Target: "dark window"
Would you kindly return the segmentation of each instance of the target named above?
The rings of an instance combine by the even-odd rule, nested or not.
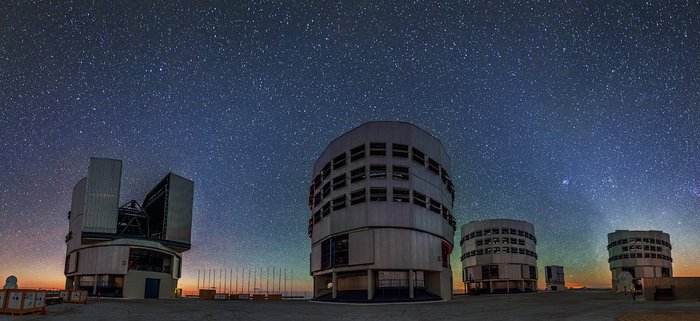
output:
[[[409,168],[404,166],[398,166],[394,165],[392,169],[392,176],[394,179],[409,180]]]
[[[376,188],[370,188],[370,201],[386,201],[387,199],[387,192],[385,187],[378,187]]]
[[[413,194],[413,203],[418,206],[425,208],[427,204],[427,200],[425,195],[414,191]]]
[[[488,247],[490,248],[485,248],[484,253],[485,254],[491,254],[492,252],[492,248]],[[489,239],[488,241],[488,239],[484,241],[486,241],[486,244],[488,244]]]
[[[425,166],[425,154],[419,150],[415,148],[412,148],[413,160],[419,163],[424,166]]]
[[[316,212],[315,212],[313,216],[313,221],[314,223],[318,223],[319,220],[320,222],[321,216],[321,212],[320,210]]]
[[[485,265],[483,266],[482,267],[482,279],[497,279],[499,278],[499,274],[498,265]]]
[[[386,178],[386,165],[370,165],[369,177],[372,179],[385,178]]]
[[[536,267],[534,266],[529,266],[529,278],[532,279],[537,279],[537,274]]]
[[[510,231],[506,228],[502,228],[504,229],[501,229],[501,233],[504,234],[508,234],[509,232]]]
[[[501,251],[500,247],[494,247],[493,252],[495,254],[500,254],[501,252]]]
[[[490,245],[491,243],[491,238],[487,238],[485,239],[484,240],[484,244],[486,245]]]
[[[408,147],[407,145],[399,144],[392,144],[392,156],[395,157],[408,158]]]
[[[525,243],[524,239],[518,239],[518,245],[525,245]]]
[[[429,158],[428,165],[429,169],[436,174],[440,175],[440,164],[436,161],[431,158]]]
[[[331,240],[330,238],[328,239],[323,241],[321,245],[322,256],[321,257],[321,269],[327,269],[331,267]]]
[[[350,154],[351,162],[353,162],[364,158],[365,156],[365,145],[363,144],[358,146],[351,149]]]
[[[485,229],[484,228],[483,233],[484,236],[492,234],[491,233],[491,229]]]
[[[325,203],[322,208],[322,216],[324,217],[330,214],[331,208],[331,202],[329,201]]]
[[[625,272],[623,271],[629,272],[632,276],[634,279],[635,275],[635,268],[633,267],[623,267],[622,266],[621,271]]]
[[[627,250],[628,252],[628,246],[623,246],[622,249],[622,251],[626,252]]]
[[[409,191],[408,189],[400,188],[393,188],[393,201],[395,202],[399,202],[406,203],[410,201],[410,196]]]
[[[506,254],[510,253],[510,248],[508,247],[503,247],[502,250],[502,252]]]
[[[495,229],[492,230],[493,235],[494,234],[498,234],[500,233],[500,229],[495,228]]]
[[[500,244],[500,238],[498,237],[494,237],[492,240],[493,243],[496,244]]]
[[[510,229],[509,231],[511,232],[508,234],[517,235],[517,231],[515,229]]]
[[[507,244],[509,243],[509,238],[507,237],[503,237],[502,239],[502,243]]]
[[[518,248],[514,247],[511,247],[511,253],[516,254],[518,254]]]
[[[345,195],[342,195],[333,199],[333,211],[339,210],[346,207],[346,199]]]
[[[477,249],[476,252],[477,255],[483,255],[483,249]]]
[[[661,271],[662,277],[670,277],[670,269],[668,268],[663,268],[662,266]]]
[[[430,210],[434,212],[439,213],[441,212],[441,205],[438,201],[431,199],[430,200]]]
[[[522,248],[520,248],[518,249],[519,253],[520,254],[526,254],[526,250]]]
[[[524,236],[524,231],[520,230],[517,231],[518,234],[516,235],[520,236]]]
[[[330,193],[331,191],[330,186],[330,182],[328,182],[323,186],[322,191],[322,196],[323,198],[327,197]]]
[[[342,174],[338,176],[336,176],[333,180],[333,190],[337,190],[345,186],[346,186],[346,174]]]
[[[386,154],[386,143],[370,143],[370,155],[373,156],[385,156]]]
[[[349,251],[348,236],[346,233],[345,235],[337,236],[332,239],[333,245],[333,266],[340,266],[349,264]]]
[[[165,273],[171,273],[172,263],[172,256],[164,253],[150,250],[135,248],[131,248],[129,251],[129,259],[128,270],[134,270],[147,271]]]
[[[352,170],[350,174],[351,175],[350,179],[351,183],[353,183],[364,180],[366,177],[365,167],[363,166],[364,167],[359,167]]]
[[[331,171],[330,162],[323,167],[321,172],[322,172],[323,179],[325,179],[330,175]]]
[[[365,203],[366,197],[365,189],[359,189],[361,190],[356,190],[351,192],[350,199],[350,204],[353,205],[361,203]]]
[[[477,241],[476,239],[476,245],[479,246],[483,245],[483,241],[482,239],[478,239]]]
[[[342,154],[338,156],[333,159],[333,169],[335,170],[343,167],[346,163],[346,155],[347,154],[343,153]]]
[[[479,230],[475,232],[476,237],[477,236],[481,236],[483,235],[483,231],[481,230]]]

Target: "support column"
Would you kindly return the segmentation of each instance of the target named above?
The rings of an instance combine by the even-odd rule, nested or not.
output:
[[[494,292],[493,285],[493,281],[491,280],[489,280],[490,293],[493,293]]]
[[[525,292],[525,282],[523,279],[521,282],[521,291],[524,292]]]
[[[415,270],[411,269],[409,271],[409,297],[410,299],[414,299],[414,271]]]
[[[372,300],[373,298],[375,287],[374,275],[373,270],[369,269],[367,271],[367,296],[368,300]]]
[[[93,294],[96,295],[97,293],[98,277],[97,273],[94,277]]]
[[[314,300],[317,296],[317,281],[315,276],[312,277],[313,287],[312,298],[314,298]],[[274,290],[274,281],[273,283],[273,292]]]
[[[334,301],[337,297],[337,286],[338,288],[337,281],[337,274],[336,272],[332,272],[332,299],[334,299]]]
[[[507,293],[509,293],[510,285],[510,281],[508,281],[510,280],[506,281],[507,289]]]

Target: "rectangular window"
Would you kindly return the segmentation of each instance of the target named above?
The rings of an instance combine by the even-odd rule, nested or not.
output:
[[[328,164],[327,162],[323,168],[322,168],[321,172],[324,180],[330,175],[331,171],[330,162]]]
[[[627,252],[628,250],[628,246],[623,246],[622,249],[622,251]]]
[[[350,197],[350,204],[353,205],[357,204],[364,203],[366,199],[366,194],[365,189],[361,189],[353,191],[352,190]]]
[[[643,242],[645,243],[649,243],[649,238],[643,238]]]
[[[320,211],[316,211],[313,216],[313,222],[314,224],[319,222],[321,218],[321,211],[319,210]]]
[[[503,228],[502,230],[501,228],[501,233],[504,234],[509,234],[509,230],[507,228]]]
[[[427,201],[426,196],[418,192],[414,191],[413,194],[413,203],[418,206],[425,208],[427,204]]]
[[[441,205],[438,201],[431,199],[430,200],[430,210],[439,214],[441,211]]]
[[[662,266],[661,271],[662,277],[670,277],[670,269],[668,268],[663,268]]]
[[[419,150],[415,148],[412,148],[413,160],[419,163],[424,166],[425,166],[425,154]]]
[[[399,202],[406,203],[410,201],[410,196],[409,191],[408,189],[400,188],[393,188],[393,201],[395,202]]]
[[[496,244],[500,244],[500,238],[498,237],[494,237],[493,239],[493,243]]]
[[[491,229],[484,229],[483,231],[483,235],[486,236],[491,234]]]
[[[324,198],[328,196],[330,194],[331,190],[330,186],[330,182],[328,182],[323,186],[322,191],[322,197]]]
[[[520,236],[524,236],[524,231],[520,230],[517,231],[518,234],[516,235]]]
[[[479,239],[480,240],[476,240],[476,246],[482,246],[483,244],[483,240]]]
[[[526,250],[522,248],[520,248],[518,249],[519,253],[520,254],[526,254]]]
[[[332,239],[333,245],[333,256],[332,254],[333,262],[333,266],[341,266],[349,264],[349,249],[348,236],[346,233],[345,235],[337,236]]]
[[[329,201],[323,205],[321,212],[322,210],[322,216],[324,217],[331,213],[331,202]]]
[[[494,234],[498,234],[500,233],[500,229],[494,228],[493,230],[492,228],[492,233]]]
[[[502,252],[506,254],[510,253],[510,248],[508,247],[503,247],[502,250]]]
[[[513,235],[517,235],[517,231],[515,229],[511,229],[509,230],[510,232],[509,234]]]
[[[510,243],[513,244],[517,244],[518,242],[516,238],[510,238]]]
[[[321,269],[327,269],[331,267],[331,240],[330,238],[328,239],[323,241],[321,245],[321,250],[322,254],[321,259]]]
[[[408,158],[408,153],[409,153],[407,145],[399,144],[392,144],[392,157]]]
[[[482,267],[482,279],[497,279],[499,278],[499,274],[498,265],[485,265],[483,266]]]
[[[514,247],[511,247],[511,253],[516,254],[518,254],[518,248]]]
[[[537,279],[537,274],[536,267],[534,266],[529,266],[529,278],[532,279]]]
[[[394,165],[392,169],[392,175],[393,179],[408,180],[409,180],[409,168],[404,166],[400,166]]]
[[[333,159],[333,169],[335,170],[343,167],[346,163],[346,155],[347,154],[343,153],[342,154],[338,156]]]
[[[494,247],[493,249],[493,253],[496,254],[500,254],[501,252],[501,248],[499,247]]]
[[[507,237],[503,237],[502,239],[502,243],[507,244],[509,244],[509,238]]]
[[[372,187],[374,188],[370,188],[370,201],[386,201],[387,199],[387,195],[386,188],[384,187]]]
[[[355,183],[364,180],[366,177],[365,167],[363,166],[364,167],[359,167],[352,170],[350,174],[351,175],[350,179],[351,183]]]
[[[364,158],[365,156],[365,145],[363,144],[358,146],[351,149],[350,154],[351,162],[353,162]]]
[[[369,174],[370,179],[377,179],[386,178],[386,165],[370,165],[370,169]]]
[[[376,143],[370,143],[370,155],[373,156],[385,156],[386,154],[386,143],[378,143],[374,142]]]
[[[650,253],[644,253],[644,258],[650,258]]]
[[[334,179],[333,177],[333,190],[337,190],[345,186],[346,186],[346,174],[342,174],[338,176],[337,175]]]
[[[339,210],[345,208],[346,204],[346,199],[345,195],[342,195],[333,199],[333,211]]]
[[[525,245],[525,241],[522,239],[518,239],[518,245]]]
[[[485,240],[484,238],[484,245],[489,245],[491,244],[491,240],[490,238],[486,238]]]
[[[482,236],[483,234],[484,233],[480,230],[479,230],[475,232],[476,234],[476,236]]]
[[[491,254],[492,252],[492,248],[488,247],[490,248],[486,248],[484,252],[484,254]]]
[[[428,162],[428,166],[430,170],[436,174],[440,175],[440,164],[436,161],[431,158],[429,158]]]
[[[476,255],[483,255],[483,249],[477,249],[476,251]]]

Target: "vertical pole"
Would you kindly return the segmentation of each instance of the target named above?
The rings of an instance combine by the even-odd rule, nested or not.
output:
[[[228,269],[224,268],[224,293],[228,293],[227,290],[227,275]]]
[[[219,278],[219,285],[217,289],[217,292],[220,291],[222,283],[221,281],[222,277],[222,269],[220,269]]]
[[[275,292],[274,287],[274,282],[276,278],[275,276],[276,274],[276,267],[273,267],[273,278],[272,276],[273,284],[273,292]]]
[[[266,284],[266,293],[269,295],[269,266],[267,267]]]
[[[287,293],[287,276],[286,267],[284,270],[284,293]]]
[[[278,284],[278,293],[282,294],[281,293],[281,282],[282,278],[281,276],[282,272],[282,268],[280,268],[280,271],[278,277],[279,277]]]
[[[337,297],[337,272],[332,272],[332,299],[334,299],[334,301]]]
[[[415,287],[414,280],[414,271],[415,270],[411,269],[409,271],[409,298],[412,299],[414,298],[414,285]]]
[[[257,269],[254,268],[253,286],[253,293],[257,292],[256,291],[256,281],[257,273]]]
[[[236,271],[236,281],[235,288],[236,294],[239,293],[238,290],[238,273],[239,269],[237,266]]]
[[[372,270],[367,270],[367,274],[368,296],[368,300],[372,300],[373,298],[375,287],[374,274]]]
[[[200,286],[200,269],[198,269],[198,277],[197,286],[197,290],[199,290]]]
[[[290,288],[291,296],[293,296],[293,267],[290,271]]]
[[[250,270],[249,268],[248,279],[247,293],[250,293],[250,281],[251,277]]]

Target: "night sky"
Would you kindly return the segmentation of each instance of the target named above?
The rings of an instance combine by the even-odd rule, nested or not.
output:
[[[452,174],[456,189],[455,215],[459,226],[471,220],[500,217],[526,220],[535,224],[541,287],[544,265],[563,264],[570,285],[611,286],[606,247],[607,234],[617,229],[657,229],[671,234],[674,275],[700,275],[697,237],[700,224],[700,10],[699,1],[613,1],[487,4],[483,1],[424,1],[387,3],[318,1],[181,3],[170,1],[80,1],[0,1],[0,279],[17,274],[20,286],[64,286],[63,267],[72,187],[86,174],[90,156],[123,159],[122,202],[142,198],[169,170],[195,181],[192,249],[184,254],[184,275],[180,285],[191,288],[196,284],[197,269],[276,266],[294,270],[295,288],[310,288],[307,196],[313,162],[332,139],[369,120],[399,120],[413,123],[441,139],[453,161]],[[456,283],[461,282],[458,246],[451,259]]]

